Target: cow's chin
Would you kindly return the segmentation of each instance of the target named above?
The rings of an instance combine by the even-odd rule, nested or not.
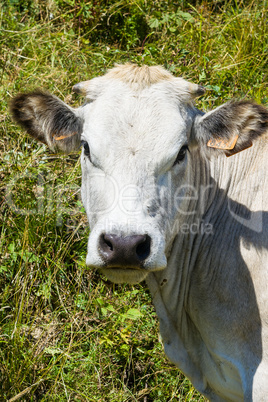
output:
[[[101,268],[100,270],[107,278],[109,280],[112,282],[120,284],[121,283],[135,284],[139,283],[145,279],[148,274],[149,273],[145,270],[136,269],[130,268]]]

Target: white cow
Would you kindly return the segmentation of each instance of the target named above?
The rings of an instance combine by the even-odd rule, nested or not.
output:
[[[77,109],[73,109],[54,96],[40,91],[19,95],[12,101],[11,108],[14,119],[34,137],[45,143],[54,151],[72,152],[82,146],[82,197],[91,229],[88,245],[87,265],[101,269],[112,282],[138,283],[146,278],[160,322],[160,330],[167,355],[190,379],[196,388],[212,401],[268,401],[268,259],[267,146],[268,112],[264,107],[247,101],[227,103],[205,114],[194,107],[193,99],[205,92],[202,87],[173,76],[161,67],[144,67],[129,64],[116,67],[103,76],[75,85],[73,90],[85,96],[85,104]]]

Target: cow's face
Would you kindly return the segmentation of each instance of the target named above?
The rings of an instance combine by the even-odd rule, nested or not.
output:
[[[81,111],[84,126],[81,136],[83,147],[81,158],[82,172],[82,197],[91,229],[88,245],[87,265],[101,268],[107,277],[116,282],[128,282],[132,283],[141,281],[149,272],[166,268],[166,250],[172,240],[170,230],[180,208],[180,203],[184,201],[182,194],[178,194],[178,188],[187,181],[188,139],[190,135],[194,113],[193,109],[185,100],[180,102],[171,90],[170,82],[164,82],[144,89],[140,92],[133,91],[126,83],[109,81],[95,100],[85,104]]]
[[[268,118],[266,109],[248,102],[238,102],[224,105],[205,115],[192,107],[192,98],[203,93],[203,89],[180,78],[175,78],[160,67],[141,67],[125,65],[117,67],[103,77],[79,84],[74,87],[75,91],[86,95],[86,102],[81,108],[73,109],[52,95],[37,91],[27,94],[18,95],[11,103],[11,111],[16,121],[34,137],[45,143],[53,150],[60,150],[67,153],[78,149],[82,143],[82,197],[91,229],[88,245],[87,265],[100,268],[111,281],[135,283],[144,279],[148,273],[166,268],[168,253],[179,227],[192,211],[189,202],[197,197],[191,196],[193,177],[198,172],[193,169],[193,158],[200,157],[200,147],[204,158],[208,148],[207,144],[215,137],[223,143],[236,141],[235,152],[244,148],[256,137],[266,131]]]

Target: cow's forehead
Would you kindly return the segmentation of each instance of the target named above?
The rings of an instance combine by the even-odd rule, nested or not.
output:
[[[194,111],[193,107],[189,101],[179,97],[169,82],[161,82],[139,91],[135,91],[129,86],[117,80],[107,83],[101,94],[93,101],[83,106],[84,129],[83,136],[89,143],[94,156],[100,158],[105,152],[106,158],[110,155],[119,158],[132,157],[149,160],[154,159],[164,160],[172,157],[187,140]]]

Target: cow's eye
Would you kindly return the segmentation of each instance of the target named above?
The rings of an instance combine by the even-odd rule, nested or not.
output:
[[[177,156],[173,166],[180,163],[180,162],[184,160],[185,156],[186,156],[187,150],[189,150],[187,145],[184,145],[180,150]]]
[[[86,141],[82,140],[81,142],[81,146],[83,146],[84,150],[84,154],[88,157],[90,158],[90,151],[88,143]]]

